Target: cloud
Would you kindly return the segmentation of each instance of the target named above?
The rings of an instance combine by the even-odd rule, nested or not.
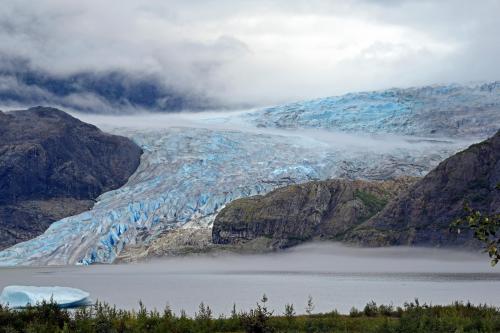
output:
[[[9,58],[26,59],[31,69],[59,77],[71,76],[83,72],[126,72],[128,76],[154,78],[160,86],[181,95],[205,96],[226,106],[263,105],[343,93],[353,90],[380,89],[395,86],[408,86],[436,83],[493,80],[500,78],[500,51],[499,22],[500,1],[486,0],[479,3],[462,0],[427,1],[421,0],[392,1],[358,0],[346,1],[334,0],[214,1],[155,1],[117,0],[104,2],[96,0],[72,2],[61,0],[4,0],[0,12],[0,52]],[[3,59],[0,64],[2,68],[13,66],[13,62]]]

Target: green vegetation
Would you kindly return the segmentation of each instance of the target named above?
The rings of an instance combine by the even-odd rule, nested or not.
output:
[[[55,303],[45,303],[17,311],[0,306],[0,333],[31,332],[43,333],[82,332],[160,332],[177,333],[190,332],[194,333],[227,332],[269,333],[277,332],[341,332],[378,333],[387,332],[391,333],[474,332],[500,332],[500,308],[458,303],[447,306],[434,306],[422,305],[417,301],[398,307],[380,305],[370,302],[362,310],[352,309],[349,315],[340,315],[335,311],[323,314],[313,314],[314,306],[311,297],[306,304],[305,315],[296,315],[294,305],[286,304],[283,314],[276,314],[268,310],[266,296],[249,312],[237,312],[235,305],[229,317],[214,317],[210,307],[202,303],[194,317],[187,317],[183,311],[177,316],[168,307],[162,312],[147,310],[141,303],[138,311],[129,311],[119,310],[106,304],[98,303],[92,306],[71,311],[58,308]]]
[[[491,259],[491,265],[494,266],[500,261],[500,214],[488,215],[473,209],[472,210],[466,201],[464,209],[467,215],[463,218],[459,219],[452,223],[451,228],[459,233],[462,226],[473,231],[475,238],[484,244],[485,250],[489,255]],[[495,188],[500,191],[500,183]]]
[[[356,190],[354,194],[354,196],[362,201],[364,205],[366,205],[370,212],[368,216],[364,217],[364,221],[365,220],[371,217],[384,208],[388,201],[386,199],[377,197],[376,195],[360,190]]]

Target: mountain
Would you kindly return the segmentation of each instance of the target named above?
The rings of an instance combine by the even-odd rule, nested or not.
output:
[[[207,128],[118,129],[113,132],[128,136],[143,148],[144,153],[137,171],[122,188],[102,194],[96,204],[90,211],[63,219],[51,225],[43,234],[32,240],[19,244],[0,252],[0,265],[46,265],[111,263],[130,247],[149,248],[164,248],[157,241],[170,243],[169,236],[176,237],[172,230],[191,228],[211,228],[214,218],[223,207],[236,199],[267,193],[274,189],[288,185],[339,177],[373,179],[385,179],[405,175],[422,176],[440,161],[460,148],[462,143],[453,141],[415,141],[397,137],[381,138],[366,138],[366,142],[355,147],[346,144],[346,138],[357,142],[360,137],[353,135],[336,142],[325,143],[313,134],[306,138],[295,133],[276,134],[274,130],[257,132],[219,129],[210,129],[209,123],[216,120],[210,118],[207,122]]]
[[[96,198],[102,193],[123,186],[140,163],[141,149],[127,138],[104,133],[94,126],[84,123],[57,109],[42,107],[37,107],[26,110],[0,113],[0,249],[32,238],[44,232],[51,223],[67,216],[74,215],[91,208]]]
[[[225,207],[215,219],[212,231],[212,239],[215,244],[237,244],[251,242],[265,238],[269,247],[278,248],[292,246],[311,239],[336,239],[369,246],[407,245],[426,246],[439,246],[476,245],[470,233],[450,232],[450,224],[465,213],[463,209],[465,201],[473,208],[489,214],[500,213],[500,190],[495,188],[500,182],[500,131],[493,137],[470,147],[446,159],[420,180],[410,179],[395,181],[373,182],[341,180],[333,180],[292,185],[273,191],[264,196],[256,196],[235,200]]]
[[[92,210],[57,221],[38,237],[0,252],[0,266],[111,263],[124,254],[130,254],[127,260],[133,261],[136,254],[161,253],[174,253],[176,244],[190,244],[179,239],[185,236],[206,241],[215,218],[222,209],[236,199],[264,194],[283,186],[337,178],[356,180],[386,180],[406,176],[423,177],[443,160],[475,142],[479,142],[494,134],[500,123],[500,88],[496,82],[467,86],[436,86],[351,94],[242,112],[224,113],[198,113],[194,122],[186,122],[180,114],[148,119],[159,126],[142,126],[140,122],[130,127],[109,128],[110,133],[127,136],[144,150],[139,167],[124,187],[100,195]],[[204,229],[200,236],[174,230]],[[440,126],[427,119],[435,119]]]
[[[449,232],[449,224],[464,214],[463,205],[466,201],[472,208],[488,214],[500,213],[500,191],[495,188],[500,182],[500,130],[493,137],[480,143],[475,144],[447,159],[441,163],[427,175],[395,200],[390,203],[377,215],[362,225],[351,234],[351,239],[365,245],[436,245],[443,246],[464,244],[470,242],[470,234],[464,233],[458,234]]]
[[[256,196],[235,200],[221,210],[215,219],[212,231],[212,239],[214,244],[239,244],[264,238],[268,246],[272,248],[283,248],[295,245],[313,239],[340,239],[345,233],[368,219],[381,210],[389,200],[415,182],[416,178],[400,178],[396,180],[379,181],[347,180],[341,179],[311,182],[283,187],[273,191],[263,196]]]
[[[123,70],[95,71],[82,71],[65,74],[56,74],[32,67],[29,62],[21,58],[8,58],[0,54],[0,100],[3,105],[52,105],[83,112],[100,113],[128,113],[144,111],[158,111],[165,112],[189,110],[201,110],[217,107],[216,103],[201,95],[192,93],[184,92],[168,87],[161,79],[153,75],[147,75],[128,72]]]

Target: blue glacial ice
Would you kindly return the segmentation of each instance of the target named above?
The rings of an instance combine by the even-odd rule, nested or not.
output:
[[[71,308],[83,306],[91,304],[91,301],[89,293],[78,289],[66,287],[47,287],[25,286],[6,286],[0,295],[0,304],[12,308],[23,308],[29,305],[35,305],[39,303],[52,301],[62,308]]]
[[[471,143],[484,138],[500,127],[499,83],[470,87],[452,86],[353,94],[247,112],[192,116],[197,122],[180,126],[173,115],[150,118],[154,126],[116,126],[107,130],[130,137],[145,150],[139,167],[123,188],[102,194],[91,211],[54,222],[43,235],[0,252],[0,266],[23,265],[48,265],[112,263],[126,246],[147,244],[169,229],[210,227],[217,212],[234,199],[267,192],[277,187],[288,184],[335,177],[373,179],[384,179],[405,175],[422,176],[445,158]]]
[[[265,127],[298,128],[320,128],[354,132],[383,133],[389,133],[424,136],[432,135],[446,137],[492,135],[499,128],[500,114],[500,82],[466,85],[426,86],[427,87],[355,93],[288,104],[268,108],[248,114],[248,118],[258,126]]]

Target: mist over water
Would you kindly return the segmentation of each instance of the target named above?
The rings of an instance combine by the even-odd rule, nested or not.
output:
[[[355,248],[329,242],[307,244],[284,251],[262,255],[211,254],[158,259],[130,265],[97,265],[114,262],[131,251],[163,242],[166,231],[189,227],[210,229],[218,212],[234,199],[263,194],[287,184],[335,178],[381,180],[405,176],[423,177],[446,158],[498,131],[500,100],[500,37],[500,1],[418,1],[328,0],[260,1],[120,1],[120,6],[92,0],[78,2],[3,0],[0,19],[0,109],[19,109],[40,104],[60,108],[108,133],[127,136],[143,149],[140,165],[123,187],[101,194],[90,211],[56,221],[42,235],[0,252],[0,273],[0,290],[7,285],[64,286],[90,291],[91,297],[126,309],[137,309],[140,300],[149,308],[161,309],[168,303],[177,314],[183,309],[192,316],[202,301],[216,314],[249,309],[266,293],[276,314],[281,314],[288,302],[301,314],[310,295],[314,300],[315,312],[339,311],[346,314],[353,306],[362,309],[368,301],[398,306],[418,298],[421,303],[446,304],[456,301],[500,305],[500,268],[490,268],[488,255],[452,249],[394,247],[390,248]],[[442,85],[405,89],[391,89],[433,84]],[[51,264],[68,266],[26,267]]]
[[[411,135],[363,132],[355,133],[346,128],[344,132],[337,130],[310,128],[279,128],[259,127],[259,122],[255,121],[256,114],[250,110],[236,110],[232,112],[208,112],[168,114],[144,114],[133,116],[114,116],[75,114],[81,120],[94,124],[105,132],[127,136],[144,149],[140,166],[121,189],[103,194],[89,213],[69,217],[54,224],[42,235],[0,254],[1,266],[88,263],[94,262],[111,263],[119,253],[120,249],[135,241],[138,224],[147,227],[153,236],[165,229],[185,226],[210,227],[218,211],[229,202],[237,198],[264,193],[290,182],[296,183],[334,178],[365,179],[385,179],[403,176],[423,176],[443,159],[470,144],[454,137],[445,140]],[[118,224],[127,226],[125,235],[120,237],[119,243],[108,242]],[[73,242],[78,237],[88,237],[85,243]],[[61,248],[62,243],[70,245]],[[366,126],[376,126],[368,122]],[[96,258],[92,253],[100,253]]]
[[[229,314],[235,302],[238,309],[247,309],[254,306],[264,293],[269,297],[270,307],[281,314],[286,303],[294,303],[297,313],[303,313],[305,304],[309,295],[313,297],[316,312],[326,312],[335,309],[346,314],[353,306],[361,308],[370,301],[398,306],[418,298],[422,303],[443,304],[459,301],[500,305],[500,295],[491,291],[500,288],[500,271],[490,267],[487,255],[446,249],[395,248],[364,249],[347,247],[332,243],[312,243],[277,253],[262,255],[221,255],[158,259],[150,262],[130,265],[106,265],[29,268],[0,268],[0,288],[10,285],[66,286],[78,288],[90,292],[92,298],[111,303],[120,308],[137,308],[140,299],[147,307],[161,309],[168,303],[177,314],[182,308],[192,315],[202,301],[211,306],[215,314]],[[455,151],[467,144],[455,138],[449,141],[388,134],[354,134],[316,129],[282,129],[257,127],[244,118],[248,110],[230,112],[215,112],[168,114],[147,114],[131,116],[110,116],[74,114],[77,118],[95,125],[105,131],[140,139],[142,135],[156,138],[155,132],[193,132],[197,129],[207,129],[214,132],[239,131],[249,138],[263,137],[272,139],[245,142],[246,146],[263,142],[285,142],[287,149],[298,147],[317,152],[319,162],[323,153],[336,155],[339,151],[383,153],[388,152],[412,156],[417,156],[438,150]],[[173,172],[170,167],[163,172]]]
[[[257,255],[219,255],[172,258],[131,265],[101,265],[82,267],[8,268],[0,269],[0,288],[10,285],[52,285],[76,287],[90,292],[92,298],[115,304],[120,308],[137,308],[139,299],[148,307],[163,308],[168,302],[177,313],[182,309],[193,315],[201,301],[211,306],[216,314],[223,313],[228,314],[235,302],[238,309],[248,309],[265,293],[270,299],[270,306],[281,314],[286,303],[293,303],[298,313],[302,313],[309,294],[314,298],[315,312],[324,312],[336,309],[346,314],[352,306],[361,308],[371,300],[381,303],[399,305],[417,298],[422,302],[437,304],[446,304],[457,300],[500,305],[500,293],[492,292],[500,288],[500,270],[490,267],[487,255],[453,250],[398,247],[374,249],[349,248],[335,243],[326,242],[308,244],[275,254]]]

